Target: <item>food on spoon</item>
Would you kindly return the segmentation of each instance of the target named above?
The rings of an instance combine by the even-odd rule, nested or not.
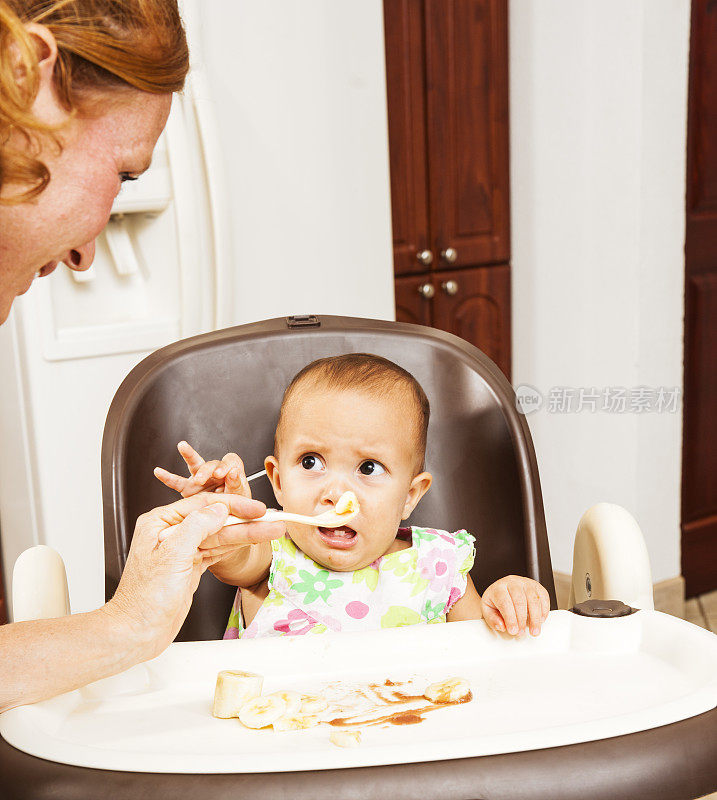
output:
[[[308,714],[312,715],[317,714],[325,710],[328,706],[328,701],[323,696],[317,695],[303,695],[300,709],[302,714]]]
[[[358,513],[360,507],[355,493],[351,491],[346,491],[341,495],[336,504],[334,510],[336,514],[341,515]]]
[[[361,730],[334,730],[329,736],[331,743],[339,747],[355,747],[359,745],[361,740]]]
[[[225,718],[237,717],[242,706],[249,700],[260,696],[263,684],[263,676],[254,673],[241,671],[223,670],[218,673],[216,682],[213,711],[214,717]]]
[[[297,692],[288,690],[284,691],[277,691],[267,696],[270,697],[278,697],[286,703],[286,707],[285,716],[292,716],[298,713],[302,707],[302,695]]]
[[[275,695],[270,695],[262,697],[256,697],[246,702],[240,710],[238,716],[241,723],[247,727],[255,729],[263,728],[272,725],[286,713],[286,703],[282,698]]]
[[[451,703],[471,699],[471,693],[470,686],[466,680],[461,678],[451,678],[430,684],[424,692],[424,696],[433,703],[440,704]]]
[[[310,728],[318,726],[320,721],[318,715],[300,714],[288,714],[281,717],[273,723],[273,730],[283,732],[293,730],[298,730]]]

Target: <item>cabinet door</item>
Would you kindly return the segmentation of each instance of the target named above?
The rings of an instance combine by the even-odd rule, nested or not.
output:
[[[384,13],[386,63],[393,235],[395,275],[400,275],[427,271],[430,267],[418,260],[417,254],[429,247],[428,211],[427,205],[426,142],[425,126],[423,0],[384,0]]]
[[[685,260],[684,403],[682,482],[682,533],[681,562],[688,597],[717,589],[717,419],[714,411],[717,392],[717,5],[709,0],[693,0],[692,9],[687,156],[687,190]]]
[[[510,268],[506,265],[501,266],[441,272],[435,275],[436,292],[433,302],[434,314],[433,321],[434,327],[450,332],[461,337],[477,347],[496,363],[503,373],[510,379],[511,361],[510,318]]]
[[[505,262],[509,259],[508,89],[507,32],[507,0],[426,0],[427,123],[431,230],[433,235],[437,268]],[[457,258],[452,264],[440,258],[440,252],[450,247],[456,250]]]
[[[405,322],[430,326],[432,322],[432,308],[433,300],[424,296],[419,289],[424,285],[434,286],[426,276],[417,276],[415,277],[404,277],[395,279],[395,291],[396,321]]]

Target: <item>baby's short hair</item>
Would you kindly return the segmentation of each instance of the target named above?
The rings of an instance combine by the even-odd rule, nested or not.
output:
[[[423,389],[411,373],[386,358],[368,353],[352,353],[314,360],[296,374],[285,391],[282,401],[275,437],[275,454],[281,429],[284,419],[284,411],[292,397],[308,385],[341,390],[358,389],[370,395],[378,396],[402,391],[407,395],[414,410],[414,419],[418,473],[424,469],[424,465],[430,409],[429,401]]]

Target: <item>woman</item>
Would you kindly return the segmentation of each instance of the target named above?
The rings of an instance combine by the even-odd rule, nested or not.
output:
[[[123,181],[136,179],[148,167],[154,147],[169,115],[172,93],[181,89],[188,69],[187,44],[175,0],[0,0],[0,324],[6,320],[14,298],[28,290],[36,276],[47,277],[61,261],[74,270],[88,269],[94,257],[94,241],[109,219],[112,203]],[[99,610],[63,618],[0,626],[0,711],[53,696],[120,671],[160,653],[174,638],[188,611],[201,574],[220,557],[221,549],[199,549],[204,539],[220,531],[228,513],[253,519],[264,513],[264,504],[237,496],[204,493],[151,511],[138,519],[126,567],[115,596]],[[284,533],[280,524],[253,523],[230,535],[235,543],[239,534],[249,541],[273,538]],[[159,535],[172,526],[172,535],[160,544]]]

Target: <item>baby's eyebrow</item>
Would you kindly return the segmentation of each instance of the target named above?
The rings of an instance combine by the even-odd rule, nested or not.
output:
[[[300,440],[295,443],[294,447],[295,451],[308,452],[320,451],[326,449],[325,445],[315,440],[310,440]]]

